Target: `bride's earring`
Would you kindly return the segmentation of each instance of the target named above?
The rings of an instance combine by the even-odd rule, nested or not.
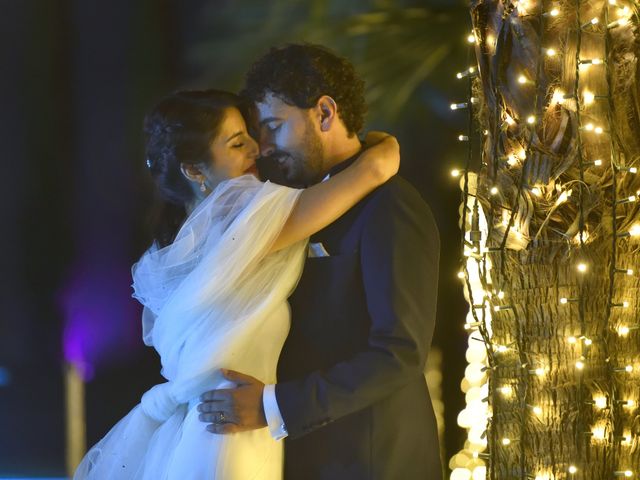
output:
[[[207,188],[205,184],[204,180],[202,180],[200,185],[200,189],[202,193],[206,192]]]

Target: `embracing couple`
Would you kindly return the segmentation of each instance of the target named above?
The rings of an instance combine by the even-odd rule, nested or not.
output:
[[[147,390],[140,403],[85,455],[74,479],[224,480],[363,479],[442,479],[435,417],[423,373],[435,323],[439,249],[438,233],[432,214],[416,190],[396,175],[401,155],[394,137],[374,132],[359,140],[365,111],[364,84],[348,61],[321,46],[293,44],[271,50],[251,67],[241,96],[215,90],[178,92],[162,99],[145,118],[146,162],[165,206],[152,245],[132,268],[134,295],[143,305],[143,339],[159,353],[166,382]],[[279,183],[258,180],[257,160],[266,166]]]

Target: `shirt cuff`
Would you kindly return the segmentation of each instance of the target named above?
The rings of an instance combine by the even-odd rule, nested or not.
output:
[[[263,395],[263,405],[265,416],[270,432],[270,433],[275,440],[280,440],[288,436],[288,432],[278,406],[275,391],[275,384],[269,384],[264,386]]]

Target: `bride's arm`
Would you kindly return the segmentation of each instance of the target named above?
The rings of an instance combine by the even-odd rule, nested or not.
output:
[[[308,237],[334,222],[372,191],[397,173],[400,159],[399,145],[394,136],[373,132],[367,136],[367,143],[372,142],[376,145],[364,151],[352,165],[328,180],[305,189],[301,194],[296,205],[271,249],[272,253]]]

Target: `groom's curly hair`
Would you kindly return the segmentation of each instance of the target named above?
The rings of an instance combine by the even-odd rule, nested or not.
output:
[[[305,43],[303,44],[290,44],[272,48],[252,65],[246,76],[245,87],[240,96],[251,102],[261,102],[268,93],[272,93],[285,102],[300,108],[312,108],[321,96],[327,95],[333,98],[338,106],[338,112],[350,135],[359,133],[362,129],[367,108],[364,93],[364,83],[348,60],[335,54],[327,48],[319,45]]]

